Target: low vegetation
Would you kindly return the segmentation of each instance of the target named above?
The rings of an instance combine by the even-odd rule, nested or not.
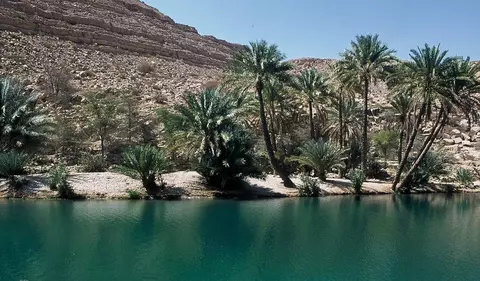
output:
[[[320,184],[318,180],[314,178],[312,178],[308,175],[303,174],[300,179],[301,179],[301,183],[298,187],[298,189],[300,196],[305,197],[318,197],[320,194]]]
[[[122,155],[123,161],[119,169],[123,173],[134,178],[140,179],[144,188],[150,196],[157,196],[160,190],[164,186],[161,175],[163,173],[168,169],[169,165],[168,161],[161,150],[155,147],[148,145],[143,145],[139,146],[135,146],[127,149]]]
[[[366,179],[366,177],[364,173],[361,169],[354,169],[349,172],[348,177],[350,179],[352,187],[354,190],[356,194],[360,194],[362,192],[362,188],[364,183]]]

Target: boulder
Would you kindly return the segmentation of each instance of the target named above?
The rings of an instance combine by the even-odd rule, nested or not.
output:
[[[456,129],[453,129],[451,132],[452,135],[460,135],[461,131],[460,133],[460,130]]]
[[[467,134],[465,133],[461,133],[462,139],[465,140],[470,141],[471,137]]]
[[[443,142],[447,145],[451,145],[455,144],[455,140],[446,138],[442,140],[444,141]]]
[[[468,147],[472,147],[473,146],[471,142],[467,140],[464,140],[462,143],[463,146]]]
[[[454,139],[454,143],[457,144],[461,144],[463,142],[462,138],[458,137]]]
[[[476,134],[480,132],[480,126],[473,126],[470,131],[471,131],[472,134]]]

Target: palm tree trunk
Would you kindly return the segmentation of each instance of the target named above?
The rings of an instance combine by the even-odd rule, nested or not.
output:
[[[263,83],[261,79],[257,79],[256,87],[257,95],[259,102],[260,116],[262,128],[265,144],[270,161],[271,164],[276,173],[280,176],[283,181],[285,187],[295,187],[295,185],[288,176],[284,170],[279,164],[275,156],[272,145],[268,128],[267,120],[266,119],[265,110],[262,92],[263,90]]]
[[[397,154],[398,156],[398,164],[400,164],[402,159],[403,148],[403,144],[405,135],[405,121],[402,125],[402,127],[399,138],[399,145]]]
[[[272,145],[274,152],[277,152],[277,148],[276,133],[274,121],[274,112],[273,105],[271,105],[270,116],[270,125],[272,141]]]
[[[426,110],[426,105],[424,102],[421,106],[420,110],[416,118],[417,118],[415,125],[412,129],[409,139],[408,143],[401,161],[398,168],[394,181],[392,185],[392,190],[395,191],[397,190],[397,185],[400,181],[401,176],[407,162],[408,158],[409,155],[412,148],[419,128],[422,122],[422,120]]]
[[[362,145],[362,156],[361,154],[362,160],[362,169],[365,173],[367,170],[367,165],[368,143],[368,137],[367,133],[368,127],[368,104],[369,84],[369,80],[366,76],[364,79],[365,88],[364,89],[364,117],[363,124]]]
[[[399,183],[398,189],[402,189],[411,179],[413,175],[413,173],[418,167],[428,151],[429,151],[439,133],[445,124],[447,117],[444,113],[444,109],[442,107],[439,112],[435,123],[430,134],[428,135],[423,144],[419,154],[414,162],[411,167],[406,174],[403,180]]]
[[[101,146],[101,150],[102,158],[106,157],[105,156],[105,152],[104,139],[103,135],[102,134],[100,137]]]
[[[340,90],[339,103],[339,109],[338,107],[339,115],[339,121],[340,129],[339,127],[340,133],[340,138],[339,143],[341,148],[345,147],[344,146],[344,136],[343,127],[344,129],[343,122],[343,92],[342,94],[343,89]]]
[[[310,99],[308,102],[309,110],[309,115],[310,129],[310,133],[311,139],[315,139],[315,134],[313,118],[313,103]]]

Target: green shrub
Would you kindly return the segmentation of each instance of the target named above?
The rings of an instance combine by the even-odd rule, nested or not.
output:
[[[311,168],[318,172],[320,180],[326,181],[326,173],[330,171],[333,167],[342,167],[342,150],[329,141],[325,141],[321,140],[318,141],[310,140],[301,147],[299,149],[301,154],[297,157],[292,157],[292,159],[297,161],[302,164]]]
[[[105,172],[107,168],[107,164],[103,156],[102,155],[98,155],[86,153],[84,154],[83,154],[80,160],[81,167],[83,172]]]
[[[299,192],[300,196],[305,197],[318,197],[320,194],[319,180],[312,178],[307,175],[302,175],[301,178],[301,182],[302,182],[298,187]]]
[[[51,134],[52,130],[52,122],[39,108],[37,101],[39,96],[31,93],[25,90],[25,84],[13,79],[4,78],[0,78],[0,151],[23,150],[37,150],[48,138]]]
[[[392,130],[383,130],[376,133],[373,138],[373,141],[377,149],[380,151],[384,158],[384,162],[386,166],[386,164],[388,159],[389,153],[391,150],[398,146],[398,140],[399,136],[397,132]]]
[[[16,188],[20,188],[19,181],[16,180],[16,176],[20,175],[25,174],[25,167],[27,164],[29,159],[27,155],[13,151],[8,152],[4,152],[0,153],[0,178],[8,179],[10,185]]]
[[[160,189],[156,182],[157,178],[161,181],[161,174],[167,170],[169,166],[169,163],[161,150],[155,147],[148,145],[142,145],[140,146],[135,146],[127,149],[122,155],[123,160],[122,164],[119,168],[120,172],[134,178],[139,178],[142,182],[143,187],[146,189],[148,194],[151,195],[156,196]]]
[[[55,191],[58,190],[58,186],[62,184],[67,181],[68,176],[68,172],[66,168],[65,164],[61,163],[59,165],[52,168],[49,172],[49,179],[48,181],[50,189]]]
[[[352,187],[355,191],[357,194],[361,193],[362,187],[366,179],[366,177],[364,173],[361,169],[354,169],[349,172],[348,177],[350,179]]]
[[[127,190],[127,193],[129,197],[129,199],[134,200],[138,200],[142,198],[142,196],[140,192],[135,190]]]
[[[426,153],[420,164],[417,169],[413,172],[412,179],[407,183],[406,187],[407,191],[413,187],[417,187],[427,185],[430,181],[431,178],[438,178],[443,175],[447,175],[449,173],[446,169],[446,160],[445,156],[441,154],[436,152],[431,151]],[[414,158],[410,158],[407,164],[407,170],[409,170],[413,164]]]
[[[219,153],[204,153],[201,158],[200,162],[196,168],[196,170],[207,182],[211,186],[219,189],[236,188],[240,181],[246,177],[253,177],[262,178],[263,174],[260,168],[254,153],[254,144],[249,134],[243,130],[238,128],[228,132],[225,132],[218,144],[218,149]]]
[[[62,163],[57,166],[52,168],[49,173],[49,185],[51,190],[56,190],[59,198],[68,199],[72,199],[76,198],[76,194],[75,194],[72,186],[68,181],[68,172],[65,165]]]
[[[462,187],[467,188],[472,188],[474,179],[472,172],[464,168],[459,168],[456,172],[456,177],[457,182],[459,182]]]

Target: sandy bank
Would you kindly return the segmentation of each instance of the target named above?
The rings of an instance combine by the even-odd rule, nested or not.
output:
[[[210,189],[204,185],[198,173],[190,171],[181,171],[163,175],[164,182],[168,185],[165,194],[184,199],[247,196],[251,198],[267,198],[290,197],[298,197],[299,193],[296,189],[286,188],[283,185],[280,178],[276,176],[268,175],[265,180],[255,179],[247,179],[248,184],[242,192],[220,192]],[[144,192],[140,181],[128,177],[124,175],[110,172],[103,173],[76,173],[71,175],[69,179],[76,193],[83,196],[88,199],[128,199],[128,190],[135,190],[143,193]],[[31,198],[36,199],[51,198],[55,198],[55,192],[51,191],[48,186],[48,176],[43,174],[26,176],[28,183],[24,190],[15,194],[15,197]],[[344,179],[330,179],[326,182],[322,182],[320,187],[322,196],[354,194],[348,180]],[[392,193],[390,182],[369,181],[364,183],[364,188],[363,190],[365,194],[388,194]],[[0,181],[0,198],[14,197],[5,181]],[[424,191],[428,192],[440,192],[445,191],[441,188]],[[299,177],[294,177],[293,181],[298,185],[300,181]],[[471,190],[461,190],[467,192],[471,192]]]

